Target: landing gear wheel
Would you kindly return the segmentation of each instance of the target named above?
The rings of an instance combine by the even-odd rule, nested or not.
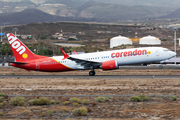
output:
[[[95,71],[90,71],[89,74],[90,76],[94,76],[95,75]]]
[[[161,69],[163,69],[163,66],[161,65],[158,67]]]

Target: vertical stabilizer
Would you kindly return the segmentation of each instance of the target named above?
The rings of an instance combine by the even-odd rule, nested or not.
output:
[[[8,36],[7,37],[9,42],[15,58],[16,62],[23,62],[31,60],[38,59],[40,58],[40,56],[35,54],[24,45],[16,36],[13,35],[15,34],[10,33],[6,35]]]

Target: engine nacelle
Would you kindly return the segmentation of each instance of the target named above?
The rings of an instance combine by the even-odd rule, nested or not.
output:
[[[118,69],[118,66],[117,61],[113,60],[108,61],[104,62],[103,62],[101,66],[101,67],[103,70],[107,70]]]

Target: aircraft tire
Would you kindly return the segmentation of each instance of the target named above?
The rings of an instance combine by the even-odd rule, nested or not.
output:
[[[95,71],[90,71],[89,74],[90,76],[94,76],[95,75]]]
[[[163,66],[161,65],[158,67],[161,69],[163,69]]]

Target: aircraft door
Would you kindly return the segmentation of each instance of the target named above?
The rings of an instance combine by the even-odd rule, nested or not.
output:
[[[39,70],[40,68],[40,66],[39,61],[36,61],[36,69]]]
[[[159,50],[156,51],[156,56],[159,56]]]

